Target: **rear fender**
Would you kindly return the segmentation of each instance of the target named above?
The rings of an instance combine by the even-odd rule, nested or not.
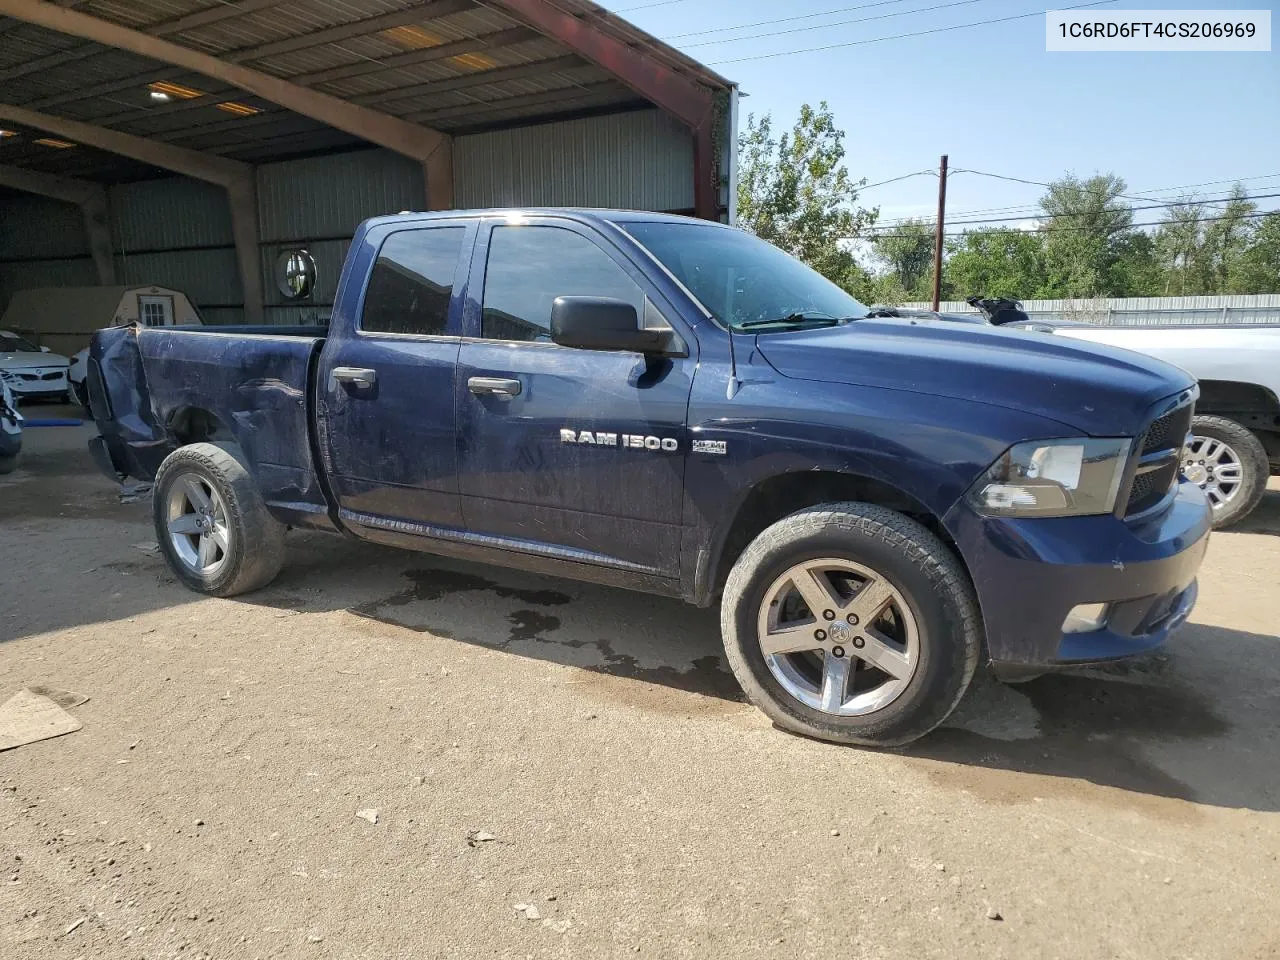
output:
[[[139,326],[133,324],[99,330],[92,336],[87,380],[92,414],[100,434],[99,442],[91,444],[97,464],[113,479],[128,476],[143,480],[151,480],[166,456],[175,448],[175,444],[154,412],[137,339]]]

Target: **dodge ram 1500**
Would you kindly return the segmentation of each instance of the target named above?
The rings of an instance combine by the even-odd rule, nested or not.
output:
[[[95,334],[89,366],[89,398],[100,433],[90,447],[107,475],[154,479],[154,519],[161,549],[180,580],[195,590],[224,597],[265,586],[281,569],[287,527],[342,531],[359,538],[719,605],[726,658],[749,697],[781,726],[824,739],[878,745],[904,744],[946,719],[984,659],[1005,679],[1141,653],[1161,644],[1190,612],[1211,522],[1206,497],[1178,469],[1196,398],[1195,380],[1172,365],[1112,347],[975,326],[868,317],[866,307],[788,254],[736,228],[672,216],[623,211],[526,210],[409,214],[371,219],[358,228],[342,273],[329,327],[115,328]]]

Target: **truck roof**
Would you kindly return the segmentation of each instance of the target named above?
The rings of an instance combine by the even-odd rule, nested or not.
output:
[[[638,221],[684,223],[724,227],[728,225],[681,215],[637,210],[563,207],[514,207],[462,210],[448,210],[424,212],[404,211],[400,213],[371,218],[365,222],[370,227],[382,224],[440,219],[505,218],[552,216],[592,223],[611,222],[634,222]]]

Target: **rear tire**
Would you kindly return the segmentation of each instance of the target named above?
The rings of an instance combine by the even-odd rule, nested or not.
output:
[[[1257,507],[1265,492],[1270,474],[1268,456],[1260,440],[1246,427],[1226,417],[1211,415],[1196,415],[1191,424],[1192,443],[1183,454],[1184,473],[1206,491],[1213,509],[1213,525],[1215,529],[1225,528],[1243,519]]]
[[[923,736],[944,721],[962,698],[976,670],[982,646],[979,609],[967,574],[954,554],[928,529],[900,513],[864,502],[822,504],[788,516],[765,530],[744,550],[729,575],[722,600],[721,625],[728,663],[750,700],[782,728],[827,741],[883,747],[902,745]],[[819,586],[798,604],[802,584]]]
[[[254,480],[246,468],[243,455],[238,446],[230,443],[197,443],[179,448],[167,457],[157,473],[153,490],[153,515],[157,540],[172,570],[191,590],[225,598],[258,589],[273,581],[283,564],[285,526],[270,515]]]

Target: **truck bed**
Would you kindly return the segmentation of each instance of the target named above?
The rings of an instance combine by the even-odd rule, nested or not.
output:
[[[91,405],[103,434],[105,450],[117,472],[143,480],[151,479],[166,455],[182,443],[204,440],[234,442],[240,446],[253,468],[271,511],[288,523],[306,522],[308,516],[327,524],[327,504],[313,465],[308,397],[312,367],[327,331],[321,326],[291,327],[253,326],[193,327],[157,328],[124,327],[101,331],[93,339],[89,377]]]

